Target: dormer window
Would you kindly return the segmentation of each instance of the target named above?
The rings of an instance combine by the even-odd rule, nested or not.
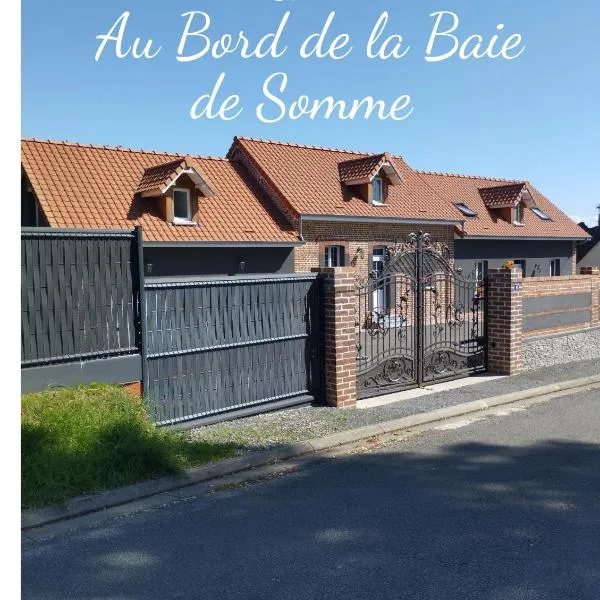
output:
[[[173,198],[174,212],[173,223],[177,224],[180,223],[191,223],[192,219],[190,195],[190,190],[183,188],[175,188],[173,191]]]
[[[199,212],[199,196],[208,198],[215,196],[216,192],[193,157],[187,157],[152,166],[145,169],[139,184],[135,192],[140,198],[148,199],[154,201],[155,209],[167,221],[173,224],[188,225],[199,225],[192,217]]]
[[[385,200],[384,195],[384,184],[383,180],[379,177],[375,177],[372,181],[372,203],[375,205],[380,205],[384,204]]]
[[[386,205],[390,187],[401,185],[403,179],[398,169],[397,160],[388,153],[373,155],[338,163],[340,182],[354,194],[372,205]]]

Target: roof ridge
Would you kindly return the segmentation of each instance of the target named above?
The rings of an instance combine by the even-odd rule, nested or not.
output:
[[[372,159],[379,158],[379,161],[380,160],[386,156],[386,153],[377,153],[369,155],[363,157],[348,159],[340,162],[339,165],[342,165],[346,163],[354,162],[362,160]]]
[[[457,177],[469,179],[494,181],[503,182],[510,184],[523,183],[527,183],[526,181],[515,179],[510,179],[494,177],[483,176],[473,175],[468,175],[457,173],[442,172],[422,170],[416,170],[417,173],[425,175],[431,175],[449,177]]]
[[[22,137],[20,141],[59,145],[72,146],[97,150],[105,150],[156,155],[170,155],[180,157],[182,161],[187,156],[197,159],[216,160],[230,162],[226,157],[207,155],[196,155],[188,153],[154,150],[149,150],[118,146],[95,144],[83,143],[64,140],[58,140],[44,139],[32,137]],[[178,160],[176,158],[172,160]]]
[[[294,147],[304,149],[318,150],[351,154],[362,155],[366,155],[365,157],[378,155],[383,153],[379,153],[369,152],[339,148],[335,148],[311,145],[288,142],[241,136],[235,136],[234,140],[245,141],[249,141],[283,146]],[[394,156],[394,158],[402,158],[400,157]]]

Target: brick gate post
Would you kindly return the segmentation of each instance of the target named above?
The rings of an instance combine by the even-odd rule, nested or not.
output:
[[[493,372],[505,375],[514,375],[523,371],[523,351],[522,334],[523,312],[522,273],[520,267],[511,269],[492,269],[488,272],[487,303],[488,369]]]
[[[330,268],[312,269],[321,273],[324,278],[324,296],[325,382],[325,400],[327,405],[339,408],[351,408],[356,406],[356,344],[355,321],[356,294],[355,287],[355,271],[353,267]]]

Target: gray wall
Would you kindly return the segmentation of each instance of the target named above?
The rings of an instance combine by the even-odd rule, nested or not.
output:
[[[213,275],[276,274],[287,274],[293,272],[293,248],[260,247],[256,248],[242,247],[238,248],[208,247],[150,247],[144,246],[145,275],[153,277],[170,276]],[[242,261],[246,264],[244,270],[239,269]],[[152,263],[152,271],[148,272],[148,263]]]
[[[561,259],[561,275],[571,275],[571,265],[572,244],[571,240],[563,241],[538,241],[516,240],[512,241],[502,240],[498,241],[486,240],[455,240],[455,263],[457,267],[461,267],[467,272],[472,271],[475,261],[488,260],[488,269],[501,268],[506,260],[515,260],[522,259],[526,260],[526,276],[532,276],[535,266],[539,264],[541,271],[541,276],[550,276],[550,260],[555,259]]]

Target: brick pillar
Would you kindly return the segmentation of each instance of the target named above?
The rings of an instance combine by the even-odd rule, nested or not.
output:
[[[513,269],[490,269],[488,273],[487,304],[488,352],[488,367],[490,371],[505,375],[512,375],[520,373],[523,369],[522,318],[522,273],[520,268]]]
[[[330,268],[312,269],[323,274],[325,278],[324,284],[325,322],[324,326],[325,342],[325,400],[327,405],[342,408],[356,407],[356,344],[355,321],[355,272],[353,267]]]
[[[585,267],[581,267],[581,275],[585,275],[590,276],[590,284],[592,299],[591,311],[592,315],[591,322],[593,327],[594,326],[600,325],[600,266],[589,266]]]

